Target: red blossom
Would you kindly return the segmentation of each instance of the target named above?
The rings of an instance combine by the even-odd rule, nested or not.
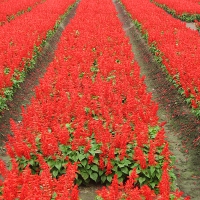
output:
[[[134,155],[133,159],[139,162],[142,169],[145,169],[147,167],[146,160],[145,156],[141,148],[137,147],[135,147],[134,151]]]

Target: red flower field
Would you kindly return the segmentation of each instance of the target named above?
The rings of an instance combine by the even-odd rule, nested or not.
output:
[[[173,156],[169,149],[169,144],[166,139],[165,128],[165,122],[160,121],[158,115],[158,105],[152,98],[152,94],[148,92],[145,77],[140,75],[140,67],[131,48],[130,39],[126,36],[114,4],[111,0],[81,0],[78,4],[75,16],[71,20],[69,24],[65,27],[56,49],[53,61],[48,65],[46,73],[34,90],[35,94],[26,108],[22,108],[22,121],[17,122],[10,118],[11,128],[13,135],[7,135],[8,140],[5,145],[11,163],[8,169],[4,161],[0,161],[0,172],[2,176],[0,188],[0,199],[9,200],[19,199],[76,200],[80,199],[78,190],[79,186],[93,184],[100,184],[105,187],[97,191],[97,200],[144,200],[174,200],[191,199],[182,193],[176,185],[175,180]],[[1,48],[0,83],[2,102],[7,98],[5,88],[12,87],[26,69],[27,61],[31,60],[35,47],[38,56],[42,50],[41,44],[48,36],[47,31],[54,30],[56,21],[74,2],[73,0],[63,1],[47,0],[36,6],[31,12],[25,13],[15,19],[0,26],[0,36],[5,39],[0,43]],[[139,2],[122,0],[125,7],[138,22],[142,24],[141,32],[148,33],[148,41],[150,45],[156,41],[156,48],[155,53],[159,54],[169,73],[174,79],[184,90],[186,96],[194,95],[191,98],[192,108],[199,108],[199,86],[197,61],[185,58],[185,54],[190,53],[188,49],[183,50],[186,41],[179,29],[172,28],[164,29],[170,23],[177,24],[168,17],[166,24],[162,23],[158,26],[154,26],[155,20],[147,10],[158,9],[157,15],[161,20],[164,15],[160,9],[146,0]],[[186,63],[195,64],[195,72],[184,67],[183,56]],[[197,57],[198,45],[189,49]],[[196,44],[200,39],[193,33],[188,31],[191,37],[196,37]],[[150,7],[143,12],[149,2]],[[28,5],[23,3],[22,10]],[[17,12],[13,6],[13,13]],[[177,49],[172,52],[172,47]],[[179,45],[173,46],[174,42]]]

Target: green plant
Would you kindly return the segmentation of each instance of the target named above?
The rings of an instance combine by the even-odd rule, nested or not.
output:
[[[68,162],[73,163],[77,163],[78,167],[78,171],[76,179],[76,183],[79,185],[86,185],[93,182],[109,185],[112,180],[114,175],[116,174],[119,182],[125,182],[134,168],[139,176],[136,182],[136,186],[140,187],[145,184],[157,192],[157,186],[161,178],[162,172],[162,166],[164,161],[164,157],[161,153],[164,147],[157,147],[155,161],[156,159],[156,164],[147,166],[146,168],[142,168],[140,163],[133,161],[134,153],[134,148],[138,145],[134,142],[127,144],[126,156],[121,160],[120,153],[120,149],[115,149],[114,156],[113,160],[106,156],[102,161],[101,158],[101,150],[102,144],[97,143],[93,134],[92,137],[88,139],[88,143],[90,140],[90,149],[87,151],[85,151],[85,146],[79,146],[78,149],[73,150],[73,145],[66,144],[60,144],[59,149],[60,153],[53,156],[44,156],[45,161],[49,165],[51,174],[54,178],[58,178],[65,173],[66,169],[66,165]],[[19,165],[19,171],[23,170],[28,164],[33,174],[39,173],[41,169],[36,155],[32,153],[30,158],[28,159],[24,157],[18,157],[17,161]],[[149,127],[149,137],[151,140],[155,139],[160,128],[158,125],[154,127]],[[70,134],[70,140],[68,141],[73,141],[73,133],[75,130],[73,127],[73,123],[66,123],[66,127]],[[99,118],[90,108],[86,107],[85,110],[86,114],[92,114],[94,120],[99,120]],[[144,145],[141,151],[147,156],[150,150],[149,145]],[[42,155],[41,144],[40,139],[36,138],[36,142],[38,149],[38,153]],[[102,168],[100,163],[103,161],[105,167]],[[108,172],[108,165],[110,165],[110,172]],[[87,122],[85,125],[85,129],[87,129]]]

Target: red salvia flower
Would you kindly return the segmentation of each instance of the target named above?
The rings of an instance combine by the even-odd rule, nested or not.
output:
[[[145,156],[142,150],[140,150],[142,149],[136,146],[134,150],[134,154],[133,159],[139,162],[142,169],[145,169],[147,167],[146,160]]]

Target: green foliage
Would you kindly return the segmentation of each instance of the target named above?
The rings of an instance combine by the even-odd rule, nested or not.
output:
[[[192,107],[192,113],[195,114],[195,117],[196,115],[199,120],[200,118],[200,107],[196,108],[198,109],[193,109]]]
[[[93,64],[90,69],[90,70],[93,74],[91,77],[93,81],[94,82],[95,82],[95,78],[97,74],[99,71],[97,60],[94,60]],[[94,49],[94,48],[93,47],[93,49]]]
[[[142,35],[143,39],[147,42],[149,37],[147,32]]]
[[[10,68],[5,68],[4,70],[4,74],[6,74],[6,75],[10,73]]]
[[[96,200],[103,200],[100,196],[96,196],[95,199]]]
[[[149,135],[151,139],[155,139],[156,136],[158,131],[160,130],[160,127],[159,126],[155,126],[153,127],[149,127]]]
[[[92,147],[85,153],[85,146],[79,146],[79,149],[73,150],[71,145],[59,144],[59,150],[61,151],[61,155],[57,155],[43,157],[50,168],[50,172],[52,173],[53,177],[58,178],[66,172],[66,166],[68,162],[77,163],[78,169],[76,180],[76,184],[81,185],[87,185],[92,182],[104,184],[109,185],[112,181],[114,174],[118,174],[117,175],[119,182],[125,182],[133,169],[135,169],[139,177],[136,181],[136,186],[141,186],[146,184],[157,193],[157,187],[162,175],[162,168],[164,160],[164,157],[160,155],[162,151],[163,147],[157,147],[155,158],[157,163],[155,166],[151,166],[147,165],[147,169],[141,169],[140,163],[133,161],[134,153],[134,149],[137,144],[133,141],[127,145],[126,156],[122,159],[120,159],[120,149],[115,149],[115,157],[110,160],[112,166],[111,173],[107,173],[106,167],[102,169],[100,167],[100,160],[101,148],[102,144],[98,144],[95,139],[93,134],[89,140]],[[37,156],[32,154],[29,160],[24,157],[18,158],[17,161],[19,164],[19,170],[23,170],[27,165],[31,168],[33,174],[38,173],[41,171],[38,160],[37,161]],[[149,127],[149,138],[154,139],[160,129],[159,125],[154,127]],[[66,128],[70,133],[74,133],[72,122],[66,124]],[[145,145],[142,149],[144,154],[148,156],[149,150],[149,145]],[[40,139],[36,138],[37,145],[38,149],[38,154],[42,154],[40,143]],[[106,166],[109,157],[104,156],[104,165]],[[85,112],[90,115],[92,112],[89,108],[85,108]],[[73,134],[71,134],[71,140],[73,140]],[[99,116],[93,115],[94,118]],[[92,155],[92,160],[89,159]]]
[[[6,105],[7,99],[4,97],[0,96],[0,112],[6,109],[8,109],[7,103]]]
[[[161,51],[157,48],[156,42],[154,42],[150,44],[150,49],[149,47],[150,52],[154,55],[154,60],[160,65],[162,65],[162,55]]]
[[[136,28],[140,31],[142,31],[142,26],[137,20],[133,20],[133,22]]]
[[[29,12],[33,9],[30,7],[28,7],[27,10]]]

